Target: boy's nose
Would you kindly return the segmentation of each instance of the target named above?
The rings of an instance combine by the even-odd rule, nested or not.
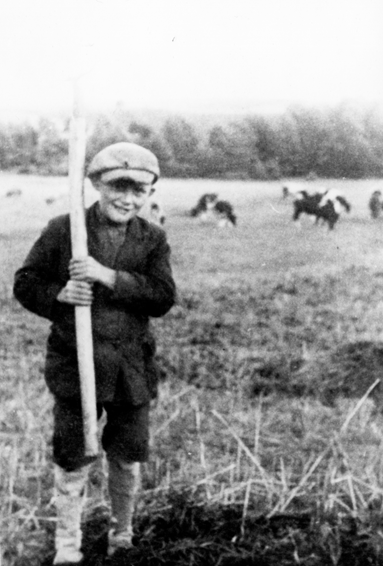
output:
[[[131,203],[133,199],[133,192],[131,191],[125,191],[121,196],[121,200],[125,203]]]

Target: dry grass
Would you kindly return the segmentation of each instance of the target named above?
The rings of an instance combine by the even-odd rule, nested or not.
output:
[[[383,504],[381,387],[380,383],[383,358],[381,300],[383,285],[380,268],[381,225],[368,219],[367,201],[377,182],[342,183],[354,207],[351,216],[342,218],[334,235],[305,221],[300,233],[290,223],[290,204],[281,201],[277,183],[162,182],[162,198],[168,212],[167,229],[173,252],[175,274],[179,288],[179,302],[169,315],[153,323],[158,337],[158,357],[166,377],[152,412],[152,457],[143,470],[143,483],[136,524],[140,554],[130,559],[133,564],[262,564],[378,564],[382,554],[382,527],[380,518]],[[66,209],[62,198],[48,206],[44,201],[50,189],[46,178],[41,191],[37,179],[4,177],[4,191],[16,184],[25,190],[21,200],[3,203],[1,303],[2,357],[0,452],[1,565],[50,564],[55,516],[52,501],[52,466],[50,456],[51,412],[52,402],[42,380],[47,323],[22,310],[11,297],[12,275],[47,219]],[[227,231],[196,224],[186,215],[202,192],[216,192],[232,201],[240,220],[237,230]],[[88,543],[93,564],[101,564],[106,522],[94,516],[94,501],[105,501],[105,464],[102,460],[94,467],[88,493]],[[65,192],[62,180],[52,180],[55,191]],[[349,561],[351,545],[356,559]]]

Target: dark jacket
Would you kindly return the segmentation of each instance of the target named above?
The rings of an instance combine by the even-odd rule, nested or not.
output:
[[[133,218],[127,225],[125,241],[120,248],[114,261],[109,258],[100,257],[102,247],[98,241],[99,216],[96,203],[86,211],[86,219],[88,238],[88,253],[102,264],[117,270],[117,281],[113,291],[100,284],[94,284],[94,299],[91,307],[96,381],[97,400],[101,402],[114,400],[118,388],[120,400],[140,405],[148,402],[156,393],[158,370],[154,359],[155,343],[149,327],[149,317],[160,317],[170,310],[175,300],[175,286],[169,261],[170,249],[163,230],[138,217]],[[14,295],[25,308],[52,321],[51,331],[48,338],[45,374],[47,384],[54,395],[63,398],[78,398],[80,394],[76,349],[74,307],[56,300],[57,295],[69,279],[68,265],[71,257],[70,226],[69,214],[52,219],[32,248],[23,265],[15,274]]]

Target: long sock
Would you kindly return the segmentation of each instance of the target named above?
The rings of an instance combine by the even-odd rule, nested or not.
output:
[[[54,470],[55,492],[55,502],[57,514],[57,522],[55,536],[55,543],[56,555],[54,560],[54,564],[65,562],[71,562],[75,563],[81,560],[82,556],[80,549],[82,540],[81,525],[81,517],[84,500],[85,487],[88,476],[89,466],[83,467],[74,471],[68,472],[56,465]]]
[[[116,523],[115,534],[126,531],[132,533],[132,526],[136,497],[139,488],[140,478],[140,466],[138,462],[134,462],[128,463],[115,460],[109,460],[109,477],[108,481],[109,493],[111,500],[112,512],[112,516]]]

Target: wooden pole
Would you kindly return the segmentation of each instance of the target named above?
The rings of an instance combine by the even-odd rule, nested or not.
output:
[[[82,111],[78,81],[74,81],[74,97],[73,110],[70,125],[69,160],[70,207],[72,258],[83,258],[88,255],[84,203],[84,177],[86,142],[86,124]],[[75,306],[75,313],[76,335],[78,364],[80,379],[84,433],[85,455],[89,457],[97,456],[98,450],[96,397],[91,314],[90,306]]]

